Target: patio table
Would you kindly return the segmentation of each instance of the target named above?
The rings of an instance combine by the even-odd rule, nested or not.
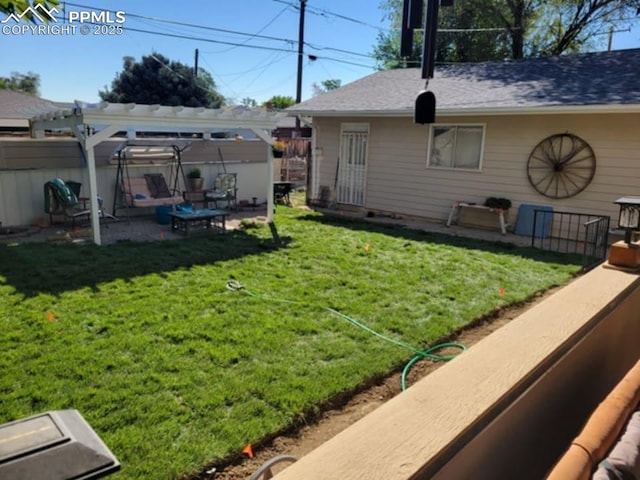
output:
[[[179,211],[169,213],[171,220],[172,228],[172,232],[181,233],[188,236],[190,232],[197,231],[220,229],[223,233],[226,229],[226,218],[229,214],[226,210],[214,209],[198,209],[191,212]]]

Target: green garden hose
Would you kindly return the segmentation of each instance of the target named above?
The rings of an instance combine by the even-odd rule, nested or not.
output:
[[[414,364],[424,358],[436,361],[449,361],[457,355],[441,355],[434,353],[445,348],[456,348],[462,351],[466,350],[466,347],[460,343],[452,342],[443,343],[435,345],[424,350],[417,349],[401,341],[386,336],[372,329],[358,320],[329,307],[325,307],[321,306],[321,308],[347,321],[357,327],[383,340],[400,347],[410,350],[414,355],[405,366],[402,372],[401,381],[401,385],[402,391],[406,390],[406,378]],[[248,290],[236,280],[229,280],[227,283],[227,289],[233,291],[243,291],[249,296],[267,301],[290,304],[303,305],[303,302],[289,300],[261,295],[252,292]]]

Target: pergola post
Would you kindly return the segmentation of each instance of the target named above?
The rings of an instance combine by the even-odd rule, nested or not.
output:
[[[95,160],[94,146],[85,149],[89,178],[90,199],[91,219],[91,223],[94,243],[101,246],[100,216],[100,212],[97,195],[97,184]]]
[[[267,194],[267,219],[269,223],[273,222],[274,212],[274,197],[273,193],[274,189],[273,185],[274,175],[274,159],[271,144],[267,144],[268,151],[267,164],[268,186],[269,188]]]
[[[265,132],[258,129],[252,129],[256,135],[267,143],[267,173],[268,179],[267,183],[268,187],[267,194],[267,221],[272,224],[274,217],[274,197],[273,193],[274,187],[273,188],[274,174],[274,160],[272,146],[274,141],[270,134],[268,136]]]
[[[101,246],[100,215],[100,209],[98,203],[97,178],[94,147],[100,142],[109,138],[118,131],[118,127],[114,126],[109,126],[94,134],[90,134],[90,126],[85,126],[85,131],[81,131],[77,125],[72,128],[76,137],[81,145],[88,170],[89,178],[89,191],[92,233],[94,243]]]

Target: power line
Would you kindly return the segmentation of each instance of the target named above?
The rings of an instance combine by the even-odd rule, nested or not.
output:
[[[267,50],[277,52],[283,52],[295,54],[296,52],[282,48],[269,47],[265,47],[258,45],[245,45],[241,43],[226,42],[221,40],[214,40],[209,38],[205,38],[182,35],[175,33],[166,33],[155,32],[148,30],[143,30],[138,28],[124,27],[122,30],[142,33],[146,33],[150,35],[158,35],[168,37],[178,38],[203,42],[218,43],[225,45],[232,45],[237,47],[254,48],[261,50]],[[353,65],[359,67],[369,68],[373,70],[377,67],[371,65],[367,65],[337,58],[327,57],[318,55],[314,55],[314,60],[327,60],[331,62],[343,63],[347,65]]]
[[[370,24],[366,22],[350,17],[340,14],[323,9],[320,9],[316,7],[311,7],[310,13],[312,13],[321,16],[333,16],[340,19],[361,25],[369,27],[375,29],[379,31],[386,31],[389,29],[374,25]]]
[[[258,38],[259,34],[262,32],[277,20],[288,8],[289,7],[286,7],[278,13],[274,18],[267,23],[259,30],[254,34],[250,35],[249,38],[242,44],[246,44],[250,40],[254,38]],[[225,50],[217,53],[225,53],[232,50],[238,47],[232,47],[230,48]]]
[[[287,52],[292,52],[292,50],[288,49],[273,47],[254,45],[250,45],[241,43],[224,41],[186,35],[171,33],[151,31],[129,27],[123,27],[123,30],[128,31],[143,33],[161,36],[168,36],[170,37],[198,41],[241,47],[258,49],[263,50]]]
[[[375,25],[373,25],[358,19],[333,12],[325,9],[321,9],[317,7],[308,6],[309,12],[316,15],[325,17],[329,16],[333,16],[340,19],[354,23],[369,27],[377,30],[384,31],[388,30],[388,29]],[[272,0],[275,2],[285,4],[289,6],[294,8],[298,8],[298,5],[284,0]]]
[[[288,57],[283,53],[276,52],[269,55],[269,57],[265,60],[257,62],[254,66],[248,69],[240,71],[227,73],[223,74],[218,73],[217,76],[230,77],[242,77],[242,76],[262,69],[266,65],[273,65],[283,60]],[[208,52],[205,51],[200,54],[215,54],[218,52]]]
[[[143,23],[155,22],[182,27],[198,29],[234,35],[239,35],[249,37],[241,41],[228,41],[196,36],[188,33],[183,33],[176,29],[160,31],[150,24],[151,29],[137,28],[122,24],[123,31],[183,39],[194,41],[212,43],[232,47],[220,52],[213,53],[222,53],[239,47],[275,52],[280,55],[297,53],[293,50],[294,43],[298,43],[299,49],[297,54],[300,62],[305,53],[300,47],[305,44],[313,50],[324,50],[337,52],[342,54],[369,58],[373,58],[372,56],[342,49],[311,44],[303,41],[295,42],[291,39],[264,35],[260,34],[280,17],[292,4],[287,3],[285,8],[280,11],[275,17],[255,33],[249,33],[194,24],[136,14],[127,12],[127,17],[134,18]],[[314,61],[319,59],[349,65],[375,70],[375,66],[350,61],[343,58],[335,58],[328,56],[308,55],[309,61]],[[271,62],[255,67],[254,71],[258,71],[247,87],[255,83],[274,62]],[[254,44],[249,41],[259,39],[270,41],[286,42],[288,48]],[[156,55],[152,53],[151,58],[180,78],[188,80],[182,75],[160,60]],[[95,7],[69,2],[65,5],[89,9],[95,9]],[[223,80],[220,81],[237,97],[239,93]],[[212,93],[218,93],[196,83],[197,88]],[[207,61],[207,66],[212,67]]]
[[[123,26],[123,29],[143,33],[172,36],[172,37],[212,43],[218,43],[231,46],[233,48],[220,52],[209,52],[212,53],[223,53],[234,48],[245,46],[249,48],[277,51],[291,51],[284,49],[266,46],[250,45],[246,42],[253,38],[284,42],[293,46],[298,41],[288,38],[261,35],[258,33],[265,29],[284,13],[289,7],[296,5],[280,0],[273,0],[288,5],[257,33],[250,33],[183,22],[136,14],[127,12],[127,16],[138,19],[176,25],[186,27],[244,36],[250,37],[244,42],[230,42],[210,39],[177,33],[163,33]],[[316,50],[328,50],[368,58],[374,58],[370,55],[331,47],[324,47],[315,45],[305,42],[306,45]],[[96,9],[95,7],[69,2],[64,2],[68,5],[81,8]],[[106,11],[115,12],[114,10],[100,9]],[[331,60],[338,61],[336,58]]]
[[[279,37],[268,36],[232,30],[206,26],[197,24],[183,22],[141,15],[127,12],[125,16],[129,17],[154,21],[162,23],[172,24],[187,27],[213,31],[231,34],[251,37],[277,41],[282,41],[290,43],[296,43],[295,39],[290,39]],[[67,2],[65,4],[82,8],[93,9],[98,9],[95,7]],[[114,10],[100,9],[102,11],[116,12]]]
[[[163,32],[157,32],[127,27],[123,27],[123,30],[149,34],[163,36],[167,36],[171,37],[211,43],[216,43],[240,47],[291,53],[297,53],[292,50],[280,48],[254,45],[248,45],[240,43],[236,43],[204,38]],[[356,63],[341,59],[323,56],[314,56],[314,59],[321,59],[368,68],[375,69],[374,66]]]
[[[190,83],[192,82],[197,88],[201,90],[211,94],[220,95],[219,92],[212,90],[201,85],[194,79],[190,79],[176,71],[157,57],[153,52],[150,57],[178,77]]]
[[[374,58],[372,55],[353,52],[341,49],[331,47],[327,47],[317,46],[308,42],[305,42],[305,46],[306,45],[315,50],[327,50],[334,51],[351,55],[363,57],[368,58]]]

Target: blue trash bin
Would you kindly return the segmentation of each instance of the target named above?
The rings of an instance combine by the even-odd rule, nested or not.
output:
[[[165,225],[171,223],[171,218],[169,214],[172,212],[172,206],[157,206],[156,209],[156,213],[157,223]]]

